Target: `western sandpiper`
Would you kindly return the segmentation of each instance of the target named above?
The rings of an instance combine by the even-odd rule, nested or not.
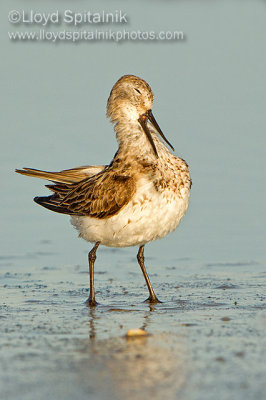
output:
[[[174,150],[163,134],[152,113],[153,95],[151,88],[143,79],[132,75],[125,75],[118,80],[111,90],[107,105],[107,114],[114,126],[119,147],[113,159],[109,165],[79,167],[58,172],[49,172],[28,168],[15,171],[21,174],[48,180],[53,183],[46,186],[54,193],[46,197],[34,197],[35,202],[53,211],[70,215],[72,223],[79,232],[79,236],[95,245],[88,254],[90,278],[90,293],[87,301],[90,306],[96,306],[94,287],[94,265],[96,258],[96,252],[99,245],[114,247],[139,246],[137,259],[143,273],[149,292],[148,302],[153,303],[159,302],[152,287],[144,265],[144,245],[149,242],[165,236],[176,229],[188,207],[191,182],[187,163],[182,159],[172,154],[159,138],[159,134],[173,151]]]

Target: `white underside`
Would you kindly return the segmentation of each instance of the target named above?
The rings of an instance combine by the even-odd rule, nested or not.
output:
[[[154,240],[165,237],[168,233],[174,231],[180,222],[188,207],[189,197],[189,190],[184,190],[180,197],[170,189],[166,189],[161,193],[156,191],[152,182],[145,179],[138,183],[139,188],[130,202],[125,206],[115,215],[111,217],[103,219],[95,218],[84,216],[75,216],[71,218],[71,222],[79,232],[80,237],[90,242],[99,242],[103,245],[113,247],[123,247],[141,245]]]

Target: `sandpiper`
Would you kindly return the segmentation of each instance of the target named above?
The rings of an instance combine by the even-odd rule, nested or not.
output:
[[[160,139],[159,134],[170,148],[174,150],[163,134],[152,113],[153,95],[152,90],[145,80],[132,75],[125,75],[120,78],[112,88],[107,105],[107,114],[114,126],[119,147],[113,159],[109,165],[79,167],[58,172],[49,172],[28,168],[15,171],[21,174],[45,179],[53,183],[46,186],[54,193],[46,197],[34,197],[35,202],[50,210],[70,215],[72,224],[77,228],[80,237],[95,244],[88,256],[90,277],[90,293],[87,302],[91,307],[96,305],[94,286],[94,265],[96,258],[96,252],[99,245],[114,247],[139,246],[137,259],[143,273],[149,292],[148,302],[153,303],[159,302],[152,287],[144,265],[144,245],[149,242],[165,236],[176,229],[188,207],[191,182],[187,163],[182,159],[172,154]]]

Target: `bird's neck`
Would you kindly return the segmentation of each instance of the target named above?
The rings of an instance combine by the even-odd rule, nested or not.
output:
[[[146,135],[140,125],[138,121],[122,121],[124,120],[118,122],[115,126],[115,130],[117,139],[119,144],[118,154],[120,155],[128,156],[133,158],[146,160],[150,162],[156,163],[158,160]],[[150,132],[157,150],[159,158],[164,153],[169,151],[156,135],[155,131],[151,127]]]

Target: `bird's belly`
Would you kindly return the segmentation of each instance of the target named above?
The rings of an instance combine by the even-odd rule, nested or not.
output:
[[[141,245],[165,236],[176,228],[187,210],[189,198],[189,191],[185,192],[182,196],[170,191],[164,191],[162,194],[155,191],[149,193],[142,191],[134,196],[132,200],[115,215],[108,218],[95,218],[87,216],[76,216],[72,217],[72,224],[76,227],[79,232],[79,236],[90,242],[99,242],[105,246],[116,247],[123,247]]]

